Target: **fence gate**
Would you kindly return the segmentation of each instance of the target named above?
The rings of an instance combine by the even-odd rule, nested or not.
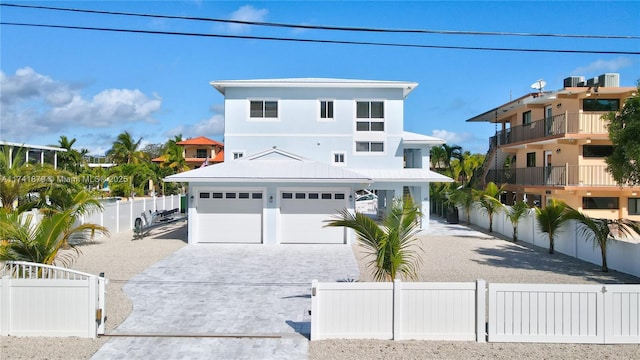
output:
[[[554,284],[489,284],[489,330],[488,334],[490,342],[543,342],[566,343],[640,343],[640,285],[576,285]]]

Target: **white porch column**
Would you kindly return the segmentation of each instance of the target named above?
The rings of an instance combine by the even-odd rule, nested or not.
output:
[[[40,150],[40,159],[41,165],[44,165],[44,150]]]
[[[421,209],[422,214],[421,223],[421,229],[428,229],[430,220],[430,201],[429,186],[429,182],[425,185],[420,186],[419,191],[419,198]]]
[[[54,169],[57,169],[57,151],[53,151],[54,155]]]

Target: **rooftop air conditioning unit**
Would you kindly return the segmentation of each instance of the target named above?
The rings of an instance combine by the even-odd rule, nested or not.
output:
[[[598,82],[599,79],[597,78],[592,78],[587,80],[587,85],[588,87],[592,87],[598,85],[599,85]]]
[[[580,82],[583,82],[584,84],[585,78],[584,76],[571,76],[564,79],[564,86],[565,88],[570,87],[578,87]]]
[[[606,73],[599,76],[598,77],[598,85],[602,87],[619,87],[619,74],[617,73]]]

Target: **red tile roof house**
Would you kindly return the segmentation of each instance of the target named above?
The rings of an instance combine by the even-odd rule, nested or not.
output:
[[[208,165],[224,162],[224,144],[200,135],[199,137],[193,138],[178,142],[176,143],[183,148],[183,155],[189,168],[194,169],[201,167],[203,164]],[[162,156],[152,159],[153,162],[164,162],[164,157]]]

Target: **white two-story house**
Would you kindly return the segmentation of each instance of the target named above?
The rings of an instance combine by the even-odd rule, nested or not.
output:
[[[296,243],[326,243],[349,244],[355,239],[351,232],[341,228],[325,227],[326,223],[344,209],[354,211],[356,191],[366,189],[377,194],[377,209],[381,216],[391,205],[393,201],[409,194],[423,211],[421,226],[426,229],[429,223],[429,183],[452,180],[429,170],[429,153],[432,146],[443,144],[441,139],[403,131],[404,100],[419,84],[411,82],[328,79],[279,79],[274,80],[248,80],[214,81],[210,84],[225,97],[225,159],[224,163],[169,176],[166,181],[189,182],[189,243],[232,242],[275,244]]]

